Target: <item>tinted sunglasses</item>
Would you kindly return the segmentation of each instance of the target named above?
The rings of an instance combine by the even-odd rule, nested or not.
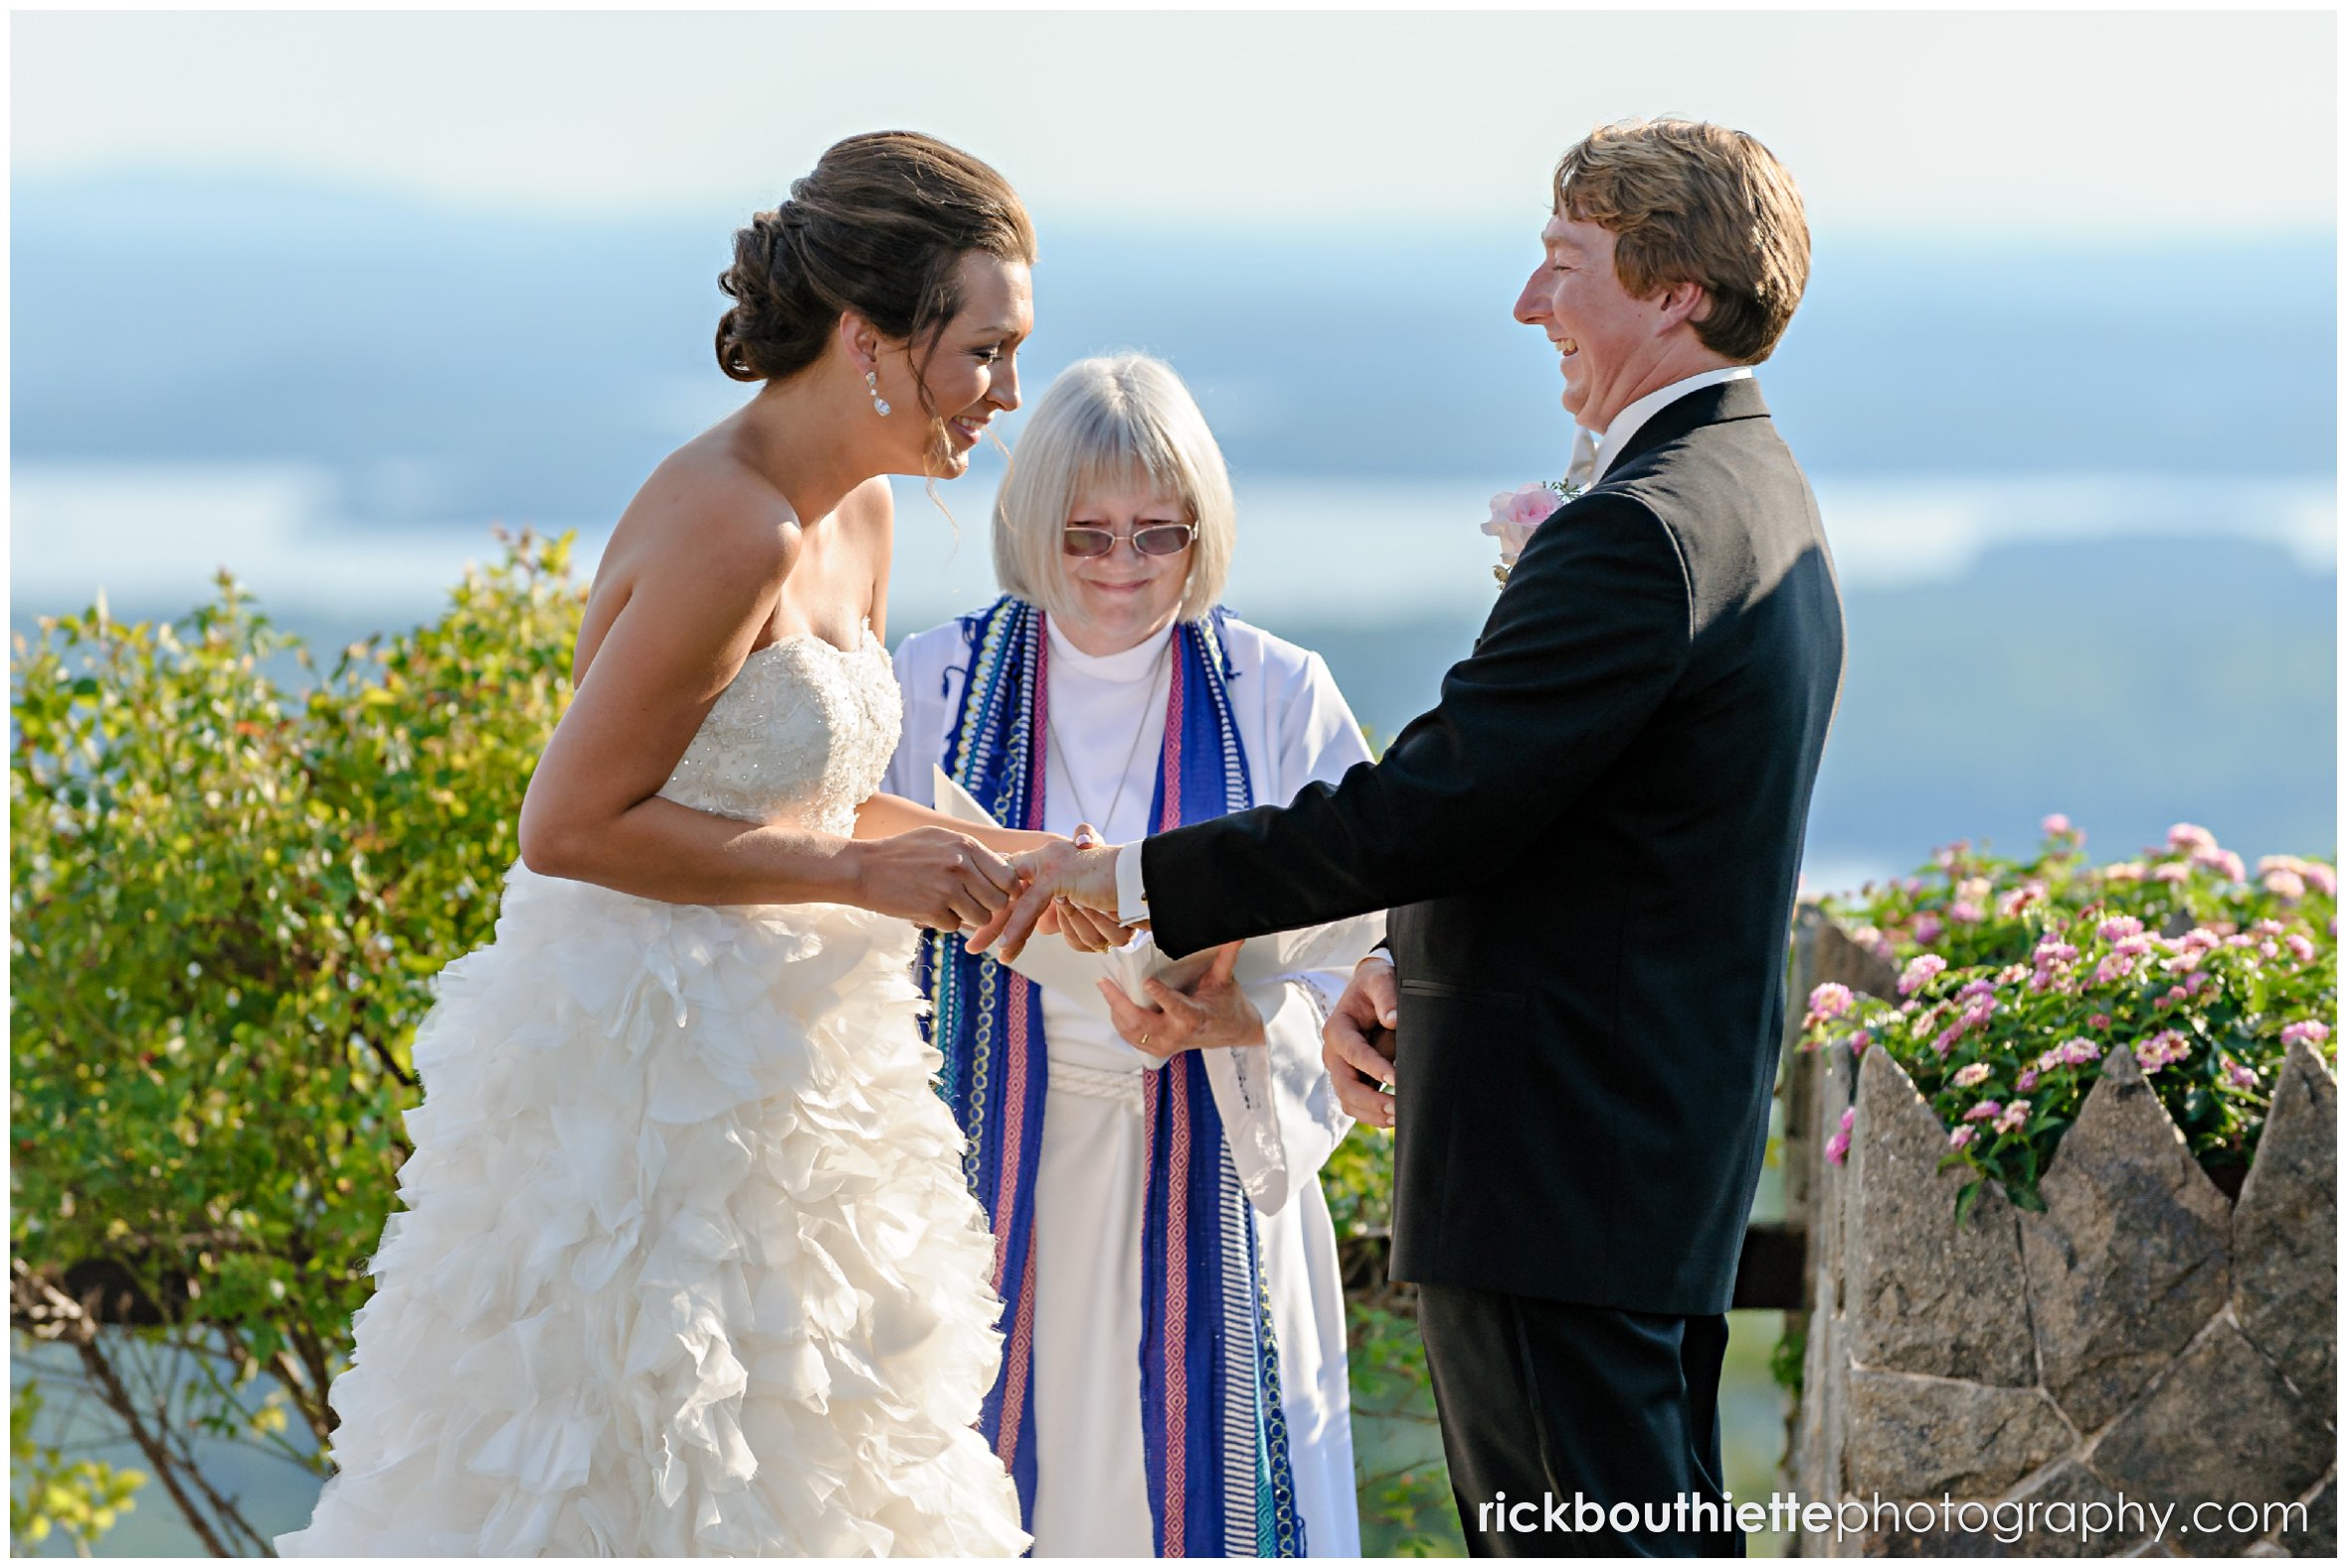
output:
[[[1072,524],[1063,528],[1063,552],[1071,557],[1096,558],[1110,555],[1119,539],[1130,538],[1137,553],[1146,556],[1173,556],[1189,547],[1195,537],[1196,525],[1192,523],[1153,523],[1136,528],[1130,535],[1122,535],[1104,527]]]

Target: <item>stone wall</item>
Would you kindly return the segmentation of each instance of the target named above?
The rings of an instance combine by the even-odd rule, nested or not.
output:
[[[1785,1112],[1788,1207],[1807,1229],[1810,1288],[1803,1386],[1789,1429],[1787,1481],[1804,1502],[2119,1502],[2179,1505],[2158,1545],[2143,1514],[2080,1539],[2076,1510],[2038,1510],[2060,1527],[2011,1542],[1877,1516],[1861,1535],[1803,1534],[1795,1549],[1815,1555],[2336,1555],[2336,1106],[2333,1074],[2303,1042],[2290,1048],[2254,1166],[2234,1202],[2202,1170],[2127,1049],[2115,1049],[2040,1183],[2044,1213],[2019,1211],[1991,1184],[1959,1227],[1953,1213],[1964,1172],[1939,1169],[1947,1132],[1898,1065],[1879,1049],[1854,1062],[1847,1049],[1789,1057]],[[1884,993],[1889,972],[1814,917],[1798,933],[1796,978],[1842,980]],[[2178,1533],[2199,1502],[2306,1502],[2306,1524]],[[1845,1165],[1823,1159],[1824,1142],[1849,1105],[1858,1110]]]

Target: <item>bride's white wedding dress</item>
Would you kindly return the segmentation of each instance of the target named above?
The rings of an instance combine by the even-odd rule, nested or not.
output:
[[[1025,1547],[1012,1483],[973,1425],[998,1362],[993,1241],[960,1173],[961,1134],[931,1083],[939,1058],[918,1036],[911,926],[848,906],[674,906],[514,867],[491,945],[448,966],[413,1050],[427,1096],[406,1121],[414,1143],[373,1267],[377,1289],[355,1319],[356,1357],[332,1387],[337,1468],[306,1530],[278,1538],[284,1555],[1014,1555]],[[849,831],[854,807],[879,784],[900,728],[890,659],[868,629],[852,652],[803,634],[755,651],[716,703],[661,794],[730,817]]]

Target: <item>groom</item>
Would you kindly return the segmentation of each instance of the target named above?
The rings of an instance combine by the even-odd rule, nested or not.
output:
[[[1514,307],[1557,347],[1567,410],[1599,439],[1595,483],[1533,534],[1470,656],[1447,673],[1440,703],[1334,787],[1116,848],[1043,850],[1023,896],[972,939],[1016,951],[1052,897],[1150,926],[1169,955],[1388,907],[1391,958],[1364,959],[1327,1029],[1327,1061],[1354,1116],[1396,1131],[1392,1275],[1419,1286],[1421,1327],[1466,1540],[1477,1554],[1740,1553],[1743,1538],[1723,1509],[1716,1396],[1733,1276],[1762,1156],[1782,1013],[1782,968],[1808,805],[1843,668],[1843,628],[1835,578],[1810,488],[1771,421],[1749,367],[1768,358],[1801,298],[1810,251],[1802,204],[1789,174],[1749,135],[1668,118],[1600,128],[1559,162],[1542,259]]]

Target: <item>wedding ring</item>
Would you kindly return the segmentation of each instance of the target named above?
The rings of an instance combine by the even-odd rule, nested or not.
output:
[[[1151,1036],[1151,1031],[1145,1030],[1140,1037],[1139,1044],[1143,1049],[1148,1046]]]

